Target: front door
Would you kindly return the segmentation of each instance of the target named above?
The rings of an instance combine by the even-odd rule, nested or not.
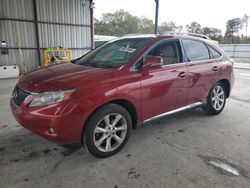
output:
[[[187,105],[188,91],[188,72],[186,63],[183,62],[182,59],[179,41],[171,41],[162,43],[153,48],[145,57],[145,59],[149,56],[161,56],[163,59],[164,65],[160,67],[153,67],[142,70],[141,88],[142,110],[142,117],[144,121],[152,118],[156,116]]]

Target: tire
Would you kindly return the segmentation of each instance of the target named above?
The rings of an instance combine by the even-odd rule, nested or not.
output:
[[[127,142],[131,131],[132,123],[131,117],[127,110],[121,106],[116,104],[107,104],[96,111],[90,118],[86,125],[84,136],[84,141],[88,151],[96,157],[101,158],[105,158],[113,155],[120,151],[124,146]]]
[[[226,102],[226,94],[224,86],[220,83],[216,83],[211,89],[208,96],[208,100],[206,106],[203,107],[203,110],[209,115],[216,115],[222,112],[225,106]]]

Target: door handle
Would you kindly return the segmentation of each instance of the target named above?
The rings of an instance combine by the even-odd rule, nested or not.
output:
[[[184,78],[188,75],[187,74],[186,72],[180,72],[178,75],[178,77],[183,78]]]
[[[218,71],[218,67],[216,66],[215,65],[212,69],[212,71],[216,71],[214,72]]]

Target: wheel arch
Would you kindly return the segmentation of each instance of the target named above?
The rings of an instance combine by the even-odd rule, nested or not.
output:
[[[230,83],[227,79],[223,79],[221,80],[217,83],[221,83],[224,87],[226,93],[226,97],[227,99],[230,95],[231,87]]]
[[[108,104],[117,104],[121,106],[127,110],[131,117],[132,121],[132,128],[135,129],[136,129],[136,126],[138,122],[137,117],[138,114],[134,104],[131,102],[125,99],[114,99],[116,100],[112,100],[104,103],[99,106],[90,113],[83,126],[81,135],[84,136],[85,126],[95,112],[102,107]],[[82,138],[81,141],[82,142],[84,138]],[[83,143],[81,143],[83,144],[85,143]]]

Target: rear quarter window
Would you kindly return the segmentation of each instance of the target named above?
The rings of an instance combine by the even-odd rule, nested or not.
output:
[[[187,57],[189,61],[196,61],[201,60],[210,59],[210,57],[208,49],[204,43],[197,41],[193,40],[189,40],[185,39],[186,40],[182,40],[183,46]]]
[[[208,46],[209,50],[211,54],[211,58],[214,59],[221,57],[221,53],[216,50],[210,46]]]

